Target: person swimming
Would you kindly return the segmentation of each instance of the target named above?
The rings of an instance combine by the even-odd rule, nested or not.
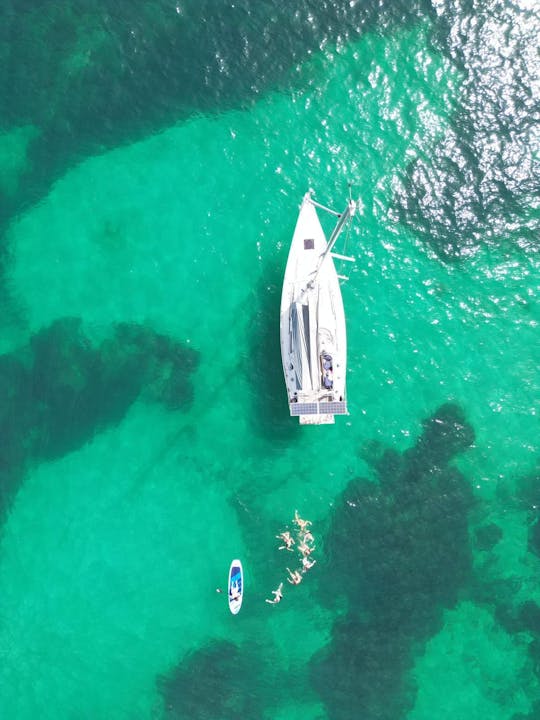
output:
[[[300,532],[299,536],[304,543],[306,543],[310,542],[310,543],[314,542],[314,537],[311,532],[307,531],[303,532]]]
[[[276,604],[280,602],[283,596],[282,592],[283,584],[284,583],[280,583],[277,589],[272,591],[274,598],[270,600],[271,599],[265,599],[265,602],[269,604]]]
[[[304,556],[302,559],[302,572],[304,573],[306,572],[313,567],[314,564],[316,564],[316,560],[309,561],[308,557]]]
[[[298,551],[305,557],[309,556],[315,549],[316,546],[310,546],[306,544],[306,543],[302,541],[297,547]]]
[[[306,531],[308,526],[312,524],[311,521],[300,518],[296,509],[295,512],[295,516],[293,522],[299,526],[301,532],[305,532]]]
[[[288,567],[287,570],[290,576],[291,577],[287,578],[288,582],[294,585],[299,585],[302,580],[302,576],[299,571],[295,570],[296,571],[291,571]]]
[[[284,541],[284,545],[279,546],[278,550],[285,549],[292,552],[292,547],[295,543],[295,542],[291,535],[289,531],[286,531],[275,537]]]

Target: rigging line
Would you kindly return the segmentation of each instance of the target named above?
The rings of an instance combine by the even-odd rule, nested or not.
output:
[[[342,255],[348,255],[348,247],[350,238],[352,231],[352,227],[356,214],[355,212],[355,216],[350,217],[345,231],[345,240]],[[344,260],[341,260],[339,267],[340,273],[338,274],[342,274],[345,267]],[[351,186],[349,183],[349,190]]]

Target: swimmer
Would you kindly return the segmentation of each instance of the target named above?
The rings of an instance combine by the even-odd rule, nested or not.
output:
[[[304,542],[302,542],[302,543],[298,545],[298,550],[304,557],[308,556],[314,551],[316,546],[309,546]]]
[[[280,583],[280,584],[276,590],[272,591],[273,596],[274,594],[274,599],[270,600],[271,599],[265,599],[265,603],[266,602],[270,604],[276,604],[280,602],[283,596],[282,592],[283,584],[284,583]]]
[[[297,510],[295,510],[295,514],[294,521],[299,527],[301,532],[305,532],[308,526],[312,524],[311,521],[300,518]]]
[[[311,532],[307,531],[303,533],[299,533],[301,538],[304,543],[310,542],[314,542],[314,537]]]
[[[290,576],[291,577],[287,578],[288,582],[294,585],[299,585],[302,580],[302,576],[299,571],[291,571],[288,567],[287,570]]]
[[[291,536],[289,531],[286,531],[275,537],[284,541],[284,545],[279,546],[278,550],[285,549],[292,552],[292,546],[295,542]]]
[[[302,572],[304,573],[306,572],[313,567],[314,564],[316,564],[316,560],[310,561],[307,557],[303,557],[302,560]]]

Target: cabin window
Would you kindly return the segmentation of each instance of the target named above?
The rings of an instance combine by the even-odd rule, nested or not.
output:
[[[304,248],[305,250],[314,249],[314,239],[304,239]]]

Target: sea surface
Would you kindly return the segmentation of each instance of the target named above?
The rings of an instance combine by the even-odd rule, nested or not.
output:
[[[119,0],[2,0],[0,21],[0,718],[8,720],[531,720],[540,718],[540,356],[538,295],[540,284],[540,6],[539,0],[148,0],[136,3]],[[337,417],[335,426],[301,427],[288,414],[279,349],[279,300],[287,254],[302,196],[311,187],[318,202],[342,210],[350,194],[360,200],[360,211],[339,249],[358,258],[342,288],[348,331],[348,417]],[[286,582],[286,569],[299,567],[298,552],[278,551],[277,534],[293,527],[294,510],[312,522],[316,563],[296,588]],[[240,557],[246,573],[243,610],[232,617],[224,593],[230,561]],[[264,603],[281,581],[285,597],[278,606]]]

